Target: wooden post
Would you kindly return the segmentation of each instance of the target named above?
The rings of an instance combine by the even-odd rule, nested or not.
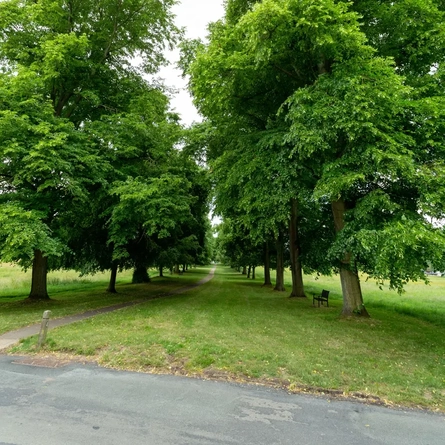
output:
[[[49,316],[50,318],[51,311],[47,310],[48,311],[44,311],[40,330],[38,342],[38,346],[39,348],[45,343],[46,339],[49,321]]]

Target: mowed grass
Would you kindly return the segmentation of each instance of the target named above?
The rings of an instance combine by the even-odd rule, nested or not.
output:
[[[193,269],[186,274],[179,276],[167,274],[162,278],[155,276],[156,271],[151,271],[152,282],[148,284],[131,285],[131,271],[124,271],[118,274],[117,283],[118,294],[111,294],[106,292],[109,278],[109,273],[102,273],[81,277],[74,271],[60,271],[50,272],[48,276],[48,292],[51,299],[47,301],[30,301],[26,299],[30,290],[31,272],[23,272],[19,267],[8,264],[0,264],[0,334],[28,325],[40,322],[44,310],[52,310],[51,318],[58,318],[120,303],[149,298],[200,280],[207,274],[209,269]]]
[[[427,285],[422,281],[409,283],[405,288],[405,292],[399,294],[395,291],[391,290],[386,286],[381,290],[375,281],[362,276],[361,283],[365,304],[372,317],[377,309],[381,309],[415,317],[421,320],[426,320],[439,325],[445,328],[445,277],[432,276],[428,276],[429,284]],[[342,296],[340,281],[338,276],[327,277],[305,276],[305,288],[310,295],[321,293],[321,289],[327,289],[331,291],[330,297],[341,306]],[[289,290],[291,289],[290,282],[291,278],[289,273],[286,277]]]
[[[56,352],[89,356],[105,366],[142,371],[176,373],[203,376],[223,376],[241,381],[282,382],[289,390],[320,391],[334,390],[348,395],[377,398],[386,403],[445,411],[445,332],[444,281],[434,279],[431,286],[412,284],[404,296],[379,290],[373,283],[364,283],[365,300],[372,319],[346,319],[339,317],[341,302],[339,285],[335,277],[319,279],[305,276],[308,292],[319,292],[323,287],[332,291],[331,307],[313,307],[311,299],[288,299],[288,292],[280,293],[261,285],[261,276],[253,281],[227,268],[219,267],[212,281],[185,294],[149,301],[141,305],[100,316],[51,331],[44,353]],[[34,352],[36,338],[25,341],[11,352]]]

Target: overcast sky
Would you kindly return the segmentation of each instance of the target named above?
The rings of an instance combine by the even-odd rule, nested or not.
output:
[[[207,34],[207,24],[217,20],[223,16],[223,0],[180,0],[180,3],[173,8],[173,11],[176,16],[176,22],[177,26],[186,28],[186,38],[205,38]],[[158,75],[165,80],[165,84],[171,87],[175,87],[178,91],[172,99],[171,104],[173,109],[181,115],[183,123],[190,124],[194,121],[200,121],[201,119],[193,106],[192,101],[186,89],[186,81],[181,78],[180,72],[172,65],[162,69]],[[177,50],[169,54],[169,58],[173,63],[180,56]]]

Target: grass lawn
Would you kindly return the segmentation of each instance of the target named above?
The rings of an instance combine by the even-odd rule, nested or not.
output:
[[[51,318],[57,318],[115,304],[147,298],[199,281],[207,274],[209,268],[200,270],[194,269],[181,276],[170,276],[168,272],[164,278],[154,276],[158,271],[151,271],[152,282],[148,284],[134,285],[130,284],[132,271],[125,271],[118,274],[117,283],[118,294],[112,294],[105,292],[108,284],[109,274],[99,274],[81,277],[75,271],[57,271],[48,273],[48,292],[51,298],[49,301],[28,301],[26,298],[30,291],[31,271],[24,273],[19,267],[8,264],[0,264],[0,334],[28,325],[41,322],[43,310],[52,310]]]
[[[288,292],[280,293],[261,286],[261,276],[253,281],[227,268],[219,267],[212,281],[185,294],[149,301],[140,305],[104,315],[50,331],[44,353],[62,353],[87,356],[105,366],[141,371],[174,373],[278,384],[282,384],[292,391],[335,391],[349,395],[374,398],[389,404],[424,407],[445,412],[445,279],[433,277],[431,285],[411,284],[403,296],[380,290],[374,283],[363,283],[365,302],[372,319],[340,319],[341,300],[339,283],[336,277],[305,277],[308,293],[329,289],[332,293],[331,307],[312,307],[312,300],[288,299]],[[10,351],[15,353],[34,352],[36,338],[31,338]],[[131,296],[138,288],[131,286],[122,286]],[[100,292],[91,285],[90,296]],[[205,273],[209,270],[199,269],[192,274]],[[188,277],[188,273],[174,280]]]

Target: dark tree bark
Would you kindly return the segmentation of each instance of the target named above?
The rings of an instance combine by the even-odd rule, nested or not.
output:
[[[356,316],[369,317],[369,314],[364,306],[359,277],[355,264],[351,264],[351,253],[346,251],[341,261],[340,270],[340,276],[342,288],[343,300],[343,304],[342,315],[347,316]],[[339,233],[344,227],[344,217],[346,209],[345,202],[341,199],[332,202],[332,208],[336,232]]]
[[[175,271],[174,269],[175,274],[179,274],[180,272],[180,268],[179,264],[176,264],[175,267]]]
[[[163,274],[163,266],[161,266],[163,265],[159,266],[159,276],[161,277],[165,276]]]
[[[276,241],[277,260],[276,263],[276,284],[273,290],[281,291],[285,291],[284,282],[284,246],[283,237],[281,233],[280,233]]]
[[[292,289],[290,297],[306,298],[304,290],[302,268],[300,258],[300,248],[298,234],[298,204],[296,199],[291,199],[291,216],[289,226],[290,254],[292,282]]]
[[[186,270],[186,266],[184,263],[182,267],[182,272],[184,273]]]
[[[255,271],[256,267],[254,266],[252,266],[252,279],[255,279],[256,278]]]
[[[107,292],[112,293],[117,293],[116,286],[117,273],[118,269],[118,264],[115,262],[113,262],[111,269],[111,271],[109,283],[108,287],[106,290]]]
[[[251,267],[249,264],[247,274],[247,278],[250,278],[251,272]]]
[[[264,247],[264,286],[270,286],[272,285],[271,281],[270,268],[270,257],[269,246],[268,242],[265,242]]]
[[[47,258],[41,250],[36,249],[34,252],[34,256],[32,268],[32,276],[31,291],[29,295],[29,299],[36,300],[42,300],[49,299],[49,296],[47,292]]]
[[[245,266],[243,266],[242,273],[244,275],[248,274],[247,273],[247,267]]]
[[[141,264],[136,264],[133,273],[132,282],[133,284],[144,283],[148,283],[151,281],[147,271],[147,267],[145,265]]]

